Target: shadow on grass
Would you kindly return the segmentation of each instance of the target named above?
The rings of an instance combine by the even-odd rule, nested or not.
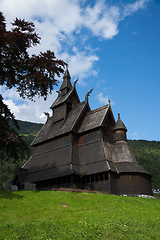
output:
[[[24,197],[25,196],[17,195],[16,192],[12,191],[7,192],[5,191],[0,191],[0,198],[11,199],[23,199]]]

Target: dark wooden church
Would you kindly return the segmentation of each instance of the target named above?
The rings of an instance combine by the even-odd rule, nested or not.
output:
[[[36,184],[36,189],[45,189],[55,187],[71,187],[75,186],[82,189],[100,190],[115,194],[145,194],[152,195],[151,180],[151,174],[138,164],[128,144],[126,136],[127,130],[119,115],[116,124],[111,108],[110,103],[95,110],[91,111],[88,101],[88,97],[92,90],[86,94],[85,101],[80,102],[76,89],[76,81],[72,87],[71,78],[67,67],[63,77],[63,81],[57,98],[50,108],[52,109],[52,116],[47,118],[46,122],[32,143],[33,149],[33,155],[25,164],[22,168],[18,168],[12,183],[22,189],[25,182]]]

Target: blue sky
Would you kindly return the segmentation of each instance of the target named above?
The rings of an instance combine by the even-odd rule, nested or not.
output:
[[[30,54],[37,53],[50,49],[55,52],[57,57],[64,60],[69,59],[69,70],[72,78],[72,82],[78,77],[77,91],[82,102],[87,92],[93,87],[93,91],[89,98],[89,102],[92,110],[108,103],[108,99],[111,99],[111,105],[116,121],[119,112],[122,120],[128,129],[128,139],[133,139],[160,140],[160,64],[160,5],[160,1],[151,0],[93,1],[85,0],[81,1],[71,0],[13,0],[0,0],[0,11],[2,11],[6,19],[8,29],[10,28],[10,24],[16,17],[35,22],[37,32],[41,37],[41,45],[31,49]],[[36,98],[34,103],[28,100],[24,101],[18,95],[15,89],[8,90],[6,91],[4,87],[0,87],[0,91],[13,113],[14,112],[17,119],[28,121],[44,123],[46,119],[43,112],[50,111],[50,107],[58,94],[54,91],[48,98],[46,102],[41,99]]]

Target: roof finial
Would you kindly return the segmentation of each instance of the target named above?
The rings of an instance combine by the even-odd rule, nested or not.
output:
[[[93,90],[93,88],[86,94],[85,99],[85,101],[88,101],[88,97]]]
[[[118,113],[118,119],[120,119],[120,113]]]
[[[111,101],[112,100],[108,99],[109,104],[110,106]]]
[[[44,112],[44,113],[47,117],[47,121],[46,122],[48,121],[50,116],[48,112]]]
[[[66,59],[67,65],[67,69],[68,67],[68,63],[70,59],[68,59],[70,58]]]
[[[74,83],[73,87],[75,88],[76,83],[78,82],[79,78],[77,78]]]

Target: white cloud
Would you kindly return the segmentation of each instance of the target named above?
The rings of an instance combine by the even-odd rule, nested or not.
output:
[[[84,25],[90,29],[95,36],[101,36],[106,39],[110,39],[114,37],[114,36],[118,34],[118,28],[117,30],[118,24],[119,12],[119,8],[114,6],[108,7],[101,2],[102,3],[98,3],[97,1],[97,3],[93,8],[87,7],[85,13],[85,18]]]
[[[49,109],[49,108],[55,100],[57,96],[57,94],[54,90],[52,94],[48,96],[47,101],[45,101],[41,98],[36,97],[34,102],[27,99],[24,100],[20,98],[18,92],[17,94],[16,89],[7,90],[6,91],[4,87],[0,86],[0,94],[2,94],[4,99],[4,102],[7,104],[11,111],[15,115],[16,119],[18,119],[26,121],[41,123],[44,123],[46,120],[46,116],[42,113],[45,112],[49,112],[51,116],[51,109]]]
[[[131,14],[136,11],[145,7],[145,3],[149,0],[139,0],[132,4],[125,5],[123,9],[116,5],[110,5],[103,1],[97,1],[93,7],[89,5],[85,7],[81,6],[82,1],[66,0],[23,0],[1,0],[0,5],[0,9],[4,14],[6,18],[8,25],[17,17],[20,18],[35,22],[37,31],[41,37],[41,44],[34,48],[30,49],[30,53],[35,53],[37,54],[41,51],[45,51],[49,49],[53,51],[58,55],[62,55],[62,53],[69,50],[62,48],[63,44],[64,43],[72,48],[75,43],[75,39],[79,39],[79,43],[84,41],[84,34],[81,34],[81,29],[85,28],[92,32],[93,36],[99,36],[105,39],[111,39],[118,34],[118,25],[120,20],[124,19],[124,17]],[[92,65],[93,59],[97,60],[94,55],[90,55],[88,59],[87,54],[83,54],[83,58],[79,59],[79,54],[76,58],[83,61],[85,57],[88,63],[90,59],[91,63],[89,64],[87,65],[90,71],[90,64]],[[81,66],[79,61],[76,68],[77,70],[77,74],[79,74]],[[72,58],[75,59],[75,51]],[[85,51],[85,45],[82,50]],[[90,36],[88,33],[88,37]]]
[[[127,4],[124,8],[123,14],[123,18],[124,18],[129,15],[130,15],[135,12],[146,7],[146,4],[150,1],[148,0],[137,0],[135,3],[131,4]]]
[[[119,30],[118,29],[119,22],[127,16],[132,14],[139,10],[144,8],[148,0],[139,0],[134,2],[133,4],[121,5],[110,4],[105,1],[97,1],[92,8],[91,4],[86,6],[87,1],[69,0],[12,0],[0,0],[0,9],[5,16],[8,28],[12,27],[11,24],[16,17],[34,22],[36,26],[36,31],[41,37],[41,44],[36,47],[30,49],[30,54],[37,54],[41,51],[45,51],[49,49],[54,52],[58,58],[65,60],[69,58],[69,67],[72,77],[79,77],[79,83],[85,85],[85,79],[91,76],[96,76],[98,71],[95,67],[95,64],[99,59],[91,46],[85,44],[88,38],[93,37],[99,37],[104,40],[111,39],[118,34]],[[11,89],[10,91],[4,91],[4,88],[0,88],[0,92],[2,92],[6,102],[15,114],[16,118],[35,122],[45,121],[43,114],[44,111],[48,112],[49,111],[48,107],[52,104],[56,97],[56,93],[54,91],[45,103],[42,99],[36,98],[36,102],[31,102],[28,100],[20,100],[19,96],[15,89]],[[102,92],[97,95],[97,96],[101,104],[108,104],[108,96],[104,96]]]
[[[62,43],[68,41],[67,45],[71,42],[74,43],[74,37],[81,39],[81,34],[80,30],[84,27],[91,31],[94,36],[99,36],[105,39],[111,39],[118,34],[118,27],[119,21],[123,19],[127,16],[145,7],[145,5],[148,0],[139,0],[132,4],[125,5],[123,9],[117,5],[110,5],[101,0],[101,2],[97,1],[93,7],[89,6],[82,8],[81,1],[65,0],[24,0],[1,0],[0,4],[0,8],[2,12],[4,12],[8,25],[17,17],[20,18],[24,18],[27,20],[35,22],[37,31],[40,35],[42,39],[41,45],[31,50],[32,53],[37,53],[40,51],[44,51],[49,48],[57,53],[62,52]],[[83,39],[83,33],[82,36]]]
[[[92,75],[96,75],[97,73],[97,71],[93,69],[94,62],[97,61],[98,61],[99,58],[95,55],[87,55],[86,52],[80,52],[77,47],[73,47],[74,56],[73,54],[70,58],[69,64],[70,66],[70,70],[72,74],[72,76],[78,76],[80,80],[79,83],[83,83],[83,79],[88,77]]]
[[[136,31],[135,31],[131,34],[136,35],[139,33]]]
[[[128,137],[132,139],[138,139],[139,137],[138,133],[136,132],[132,133],[128,133]]]
[[[102,92],[101,91],[98,95],[97,93],[97,97],[99,101],[102,105],[105,105],[109,103],[108,101],[111,100],[108,96],[104,96]],[[112,107],[114,104],[114,103],[112,100],[111,103]]]

